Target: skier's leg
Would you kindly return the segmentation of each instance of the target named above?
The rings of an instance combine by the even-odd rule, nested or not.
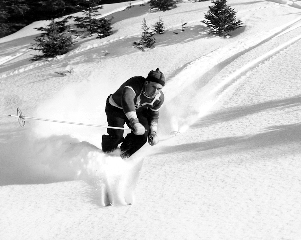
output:
[[[123,130],[117,130],[113,129],[113,131],[110,131],[109,135],[103,135],[102,138],[102,148],[103,152],[110,152],[114,151],[123,140]],[[122,131],[122,133],[119,132]]]
[[[136,135],[132,132],[127,135],[124,140],[120,148],[123,153],[122,152],[122,157],[128,157],[130,156],[140,149],[147,141],[147,139],[149,131],[149,125],[147,117],[144,116],[139,114],[138,117],[140,123],[144,126],[146,130],[144,134],[142,135]]]
[[[108,135],[103,135],[102,138],[102,150],[105,152],[110,152],[116,149],[119,143],[123,142],[123,135],[124,131],[120,129],[114,129],[108,128],[107,131]],[[119,109],[110,105],[111,104],[107,102],[106,108],[107,120],[109,126],[116,127],[124,127],[125,120],[124,117],[125,117],[123,112],[122,109]]]

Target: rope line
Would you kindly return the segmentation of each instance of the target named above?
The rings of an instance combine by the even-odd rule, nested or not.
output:
[[[129,130],[129,128],[125,128],[108,126],[104,125],[90,124],[74,122],[65,121],[57,120],[42,118],[30,117],[24,116],[19,108],[17,108],[17,115],[7,115],[10,117],[18,118],[18,121],[21,127],[24,127],[26,119],[31,120],[41,121],[48,122],[60,123],[72,125],[85,126],[90,127],[107,128],[123,130]]]

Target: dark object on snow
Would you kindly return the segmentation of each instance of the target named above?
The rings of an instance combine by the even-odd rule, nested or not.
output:
[[[153,31],[157,34],[163,34],[165,32],[165,28],[164,23],[161,17],[159,17],[159,21],[155,23],[153,27]]]
[[[135,47],[143,51],[144,51],[145,48],[153,48],[156,41],[156,40],[153,35],[155,35],[154,34],[147,25],[146,21],[147,20],[143,19],[142,27],[142,31],[141,38],[139,41],[140,42],[134,42],[133,45]]]
[[[240,20],[236,20],[236,12],[232,8],[227,5],[227,1],[225,0],[218,0],[214,1],[214,0],[211,2],[215,5],[209,6],[209,10],[206,15],[205,13],[205,20],[201,21],[206,24],[209,29],[209,32],[216,35],[225,37],[229,36],[229,32],[230,32],[238,28],[242,27],[242,23]]]
[[[37,30],[42,31],[41,35],[35,38],[35,42],[30,49],[41,51],[43,55],[38,55],[34,56],[33,60],[38,60],[44,58],[51,58],[67,53],[71,48],[74,44],[72,38],[68,33],[69,29],[67,22],[69,18],[66,18],[61,21],[57,21],[57,22],[53,20],[46,28],[40,27],[42,28],[36,28]]]
[[[102,150],[109,153],[116,149],[121,142],[120,148],[122,153],[121,157],[125,158],[130,156],[140,149],[147,141],[152,146],[158,143],[157,128],[159,116],[159,111],[164,101],[164,95],[161,90],[165,83],[165,78],[163,73],[158,68],[154,71],[150,71],[147,78],[140,76],[132,77],[120,86],[116,92],[110,95],[107,99],[105,113],[106,111],[108,125],[111,127],[118,127],[119,129],[107,128],[107,135],[102,135]],[[119,128],[123,128],[124,124],[128,125],[131,131],[125,138],[123,137],[124,131]]]
[[[162,11],[166,11],[176,7],[176,1],[174,0],[150,0],[150,5],[151,9],[157,8],[158,10]]]

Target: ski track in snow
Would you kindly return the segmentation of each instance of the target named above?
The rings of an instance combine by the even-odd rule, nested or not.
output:
[[[20,67],[11,71],[8,71],[4,73],[0,74],[0,79],[22,73],[26,71],[34,69],[34,68],[43,66],[45,64],[49,64],[49,62],[53,62],[65,59],[66,58],[71,57],[78,54],[107,45],[111,43],[119,41],[123,39],[130,38],[141,34],[139,30],[133,34],[118,37],[110,36],[108,40],[102,39],[96,43],[85,45],[85,44],[64,55],[58,56],[56,58],[45,61],[41,61],[37,63],[33,64],[32,63],[25,66]],[[29,51],[29,49],[24,49],[17,53],[12,56],[7,56],[2,59],[0,57],[0,65],[4,63],[8,62],[24,54],[24,51]],[[179,28],[182,24],[174,23],[168,26],[166,30],[175,29]],[[203,18],[191,21],[187,21],[187,24],[190,25],[198,24]],[[121,8],[102,15],[105,16],[111,14],[115,12],[122,11],[125,7],[121,7]],[[267,6],[263,7],[259,7],[251,10],[254,11],[269,7]],[[247,46],[246,48],[240,51],[246,51],[253,46]],[[273,36],[266,36],[266,39],[261,40],[264,41],[269,39]],[[143,2],[137,2],[131,5],[137,5]],[[295,26],[296,29],[300,26]],[[290,25],[295,23],[289,23]],[[282,30],[278,30],[281,32]],[[284,35],[285,31],[283,31]]]
[[[233,90],[240,82],[235,80],[241,78],[242,82],[244,80],[241,77],[249,72],[254,68],[284,49],[301,39],[300,36],[290,39],[266,53],[259,56],[254,60],[236,70],[236,71],[226,78],[220,79],[218,83],[211,84],[209,80],[216,76],[219,72],[210,73],[211,70],[217,68],[222,69],[226,67],[228,63],[252,50],[261,46],[262,44],[267,43],[271,40],[289,32],[301,26],[300,24],[296,25],[301,19],[300,17],[291,22],[272,30],[263,36],[260,34],[251,38],[238,41],[216,50],[189,64],[171,80],[164,90],[166,93],[166,97],[167,101],[170,101],[178,95],[179,95],[181,90],[188,87],[195,82],[210,75],[210,79],[208,80],[209,84],[200,86],[195,92],[200,92],[190,101],[196,101],[197,108],[203,110],[198,112],[197,116],[193,115],[190,116],[188,122],[186,117],[181,121],[187,123],[183,126],[182,123],[176,123],[176,125],[182,125],[182,129],[174,129],[177,131],[183,132],[191,125],[200,118],[206,115],[213,110],[215,104],[228,92]],[[185,81],[181,81],[188,74],[192,76]],[[178,91],[171,90],[176,84]],[[177,122],[181,120],[173,120]]]
[[[7,151],[18,156],[25,148],[38,149],[28,155],[24,155],[20,175],[27,169],[26,164],[34,166],[36,171],[49,174],[52,182],[59,181],[61,184],[49,184],[38,187],[29,185],[25,186],[4,186],[0,194],[0,206],[6,204],[5,198],[13,199],[0,213],[18,216],[14,222],[9,221],[1,222],[3,229],[0,233],[12,239],[21,239],[18,231],[8,232],[10,225],[22,226],[19,231],[26,234],[21,236],[26,239],[39,239],[43,238],[54,239],[65,237],[69,239],[80,239],[84,238],[98,239],[101,229],[107,229],[101,234],[102,239],[216,239],[223,235],[227,239],[239,239],[247,232],[256,238],[257,231],[261,234],[268,233],[269,239],[277,239],[278,233],[283,235],[283,228],[294,224],[289,221],[293,215],[296,220],[300,212],[298,206],[286,205],[282,199],[276,199],[279,194],[287,195],[289,202],[297,202],[298,194],[294,195],[293,191],[298,192],[298,182],[294,175],[289,177],[287,173],[298,173],[285,162],[278,160],[272,162],[264,161],[253,164],[251,160],[244,166],[231,165],[222,161],[219,157],[213,156],[209,159],[203,173],[195,166],[201,162],[195,163],[189,160],[195,152],[188,153],[183,157],[180,153],[177,161],[154,162],[154,169],[149,168],[141,180],[144,188],[138,191],[147,193],[140,198],[141,207],[120,209],[97,208],[101,206],[116,205],[127,205],[135,202],[134,190],[137,183],[145,156],[153,157],[154,152],[159,152],[163,147],[172,145],[175,138],[165,134],[163,143],[153,148],[146,146],[131,158],[125,161],[113,155],[109,156],[104,154],[92,144],[65,135],[47,138],[33,143],[27,139],[16,140],[18,151]],[[164,91],[166,95],[166,106],[172,110],[178,107],[179,113],[165,120],[164,126],[172,126],[171,130],[185,132],[195,123],[216,109],[230,93],[234,92],[257,67],[265,64],[282,51],[292,46],[301,39],[301,36],[289,37],[292,32],[299,29],[301,17],[264,34],[260,34],[233,42],[185,65],[168,83]],[[236,60],[280,37],[286,40],[264,52],[259,52],[253,60],[241,66],[222,77],[220,73]],[[277,231],[272,232],[264,226],[257,227],[256,223],[267,219],[266,215],[272,214],[270,220],[276,223],[281,222],[282,211],[286,213],[287,219],[282,219],[286,225],[277,227]],[[42,62],[28,65],[0,75],[0,79],[42,66],[48,62]],[[257,205],[260,194],[257,189],[271,192],[270,199],[274,205],[270,208],[268,200]],[[275,168],[281,174],[273,176],[279,187],[271,190],[270,182],[265,179],[268,169],[275,175]],[[59,60],[101,46],[92,44],[57,59]],[[162,209],[153,207],[164,203],[168,198],[173,203],[165,205],[164,219],[156,219]],[[206,218],[212,220],[203,222],[202,228],[195,226],[193,216],[197,213],[201,219]],[[144,235],[142,223],[154,219],[149,229],[150,238]],[[190,100],[191,105],[183,107],[188,101],[181,103],[173,102],[178,95]],[[65,180],[75,179],[73,169],[80,178],[90,183],[86,185],[83,181],[61,182]],[[176,224],[168,223],[167,229],[162,224],[165,220],[176,219]],[[34,219],[25,226],[21,221],[29,216]],[[208,204],[201,206],[194,202],[191,196]],[[240,214],[236,207],[241,207],[241,201],[247,202]],[[194,184],[201,186],[203,191],[195,192]],[[173,200],[178,193],[182,196],[181,202]],[[259,215],[255,215],[258,208],[267,210]],[[293,232],[285,232],[287,237],[293,240]],[[13,56],[7,56],[2,63],[9,62]],[[247,153],[243,153],[240,158],[250,159]],[[156,180],[161,179],[164,174],[163,179],[174,179],[170,182]],[[31,188],[36,188],[36,196],[32,196]],[[39,159],[39,166],[29,159]],[[56,198],[64,201],[56,206]],[[243,196],[235,195],[245,191],[248,193]],[[36,130],[51,130],[44,126]],[[182,146],[173,146],[172,150],[175,151]],[[41,216],[35,209],[47,214]],[[287,192],[293,184],[293,189],[288,195]],[[233,183],[238,179],[243,179],[237,184]],[[52,102],[55,106],[59,106],[59,102]],[[124,219],[129,222],[121,226]],[[222,183],[217,187],[214,181]],[[247,221],[250,217],[246,213],[252,215],[251,221]],[[91,129],[91,139],[95,135]],[[128,220],[128,210],[132,217]],[[37,226],[40,232],[34,233]],[[52,157],[54,152],[59,158]],[[224,141],[231,143],[231,138]],[[159,194],[153,189],[160,189]],[[142,217],[140,212],[147,212]],[[81,230],[72,231],[75,227]],[[27,179],[29,184],[33,179]],[[233,226],[239,230],[233,231]],[[241,160],[236,158],[232,162]],[[227,235],[230,231],[234,235]],[[83,97],[78,93],[78,98]],[[37,201],[32,202],[33,197]],[[115,216],[114,211],[119,212]],[[152,162],[146,163],[151,166]],[[44,236],[45,231],[48,235]]]
[[[224,96],[227,92],[228,91],[232,91],[233,89],[232,88],[237,86],[235,85],[240,83],[240,82],[236,80],[244,75],[245,75],[254,68],[272,57],[284,49],[292,45],[301,39],[301,35],[296,37],[286,42],[257,58],[252,61],[232,74],[219,85],[208,94],[211,95],[217,95],[217,101]],[[276,37],[288,32],[288,31],[283,31],[285,32],[280,32],[280,34],[276,36]],[[291,28],[293,29],[289,29],[289,32],[290,31],[296,28],[295,27]],[[301,28],[301,25],[296,26]]]
[[[175,76],[167,86],[165,90],[167,103],[180,93],[175,91],[174,89],[182,89],[197,81],[218,65],[225,67],[229,59],[233,60],[233,57],[237,58],[251,50],[272,39],[287,33],[299,27],[296,23],[300,21],[301,17],[291,22],[269,32],[262,36],[257,35],[250,38],[231,43],[224,47],[220,48],[197,60],[188,64],[184,69]],[[173,131],[178,131],[183,132],[199,118],[207,115],[213,108],[216,103],[229,91],[233,90],[239,82],[237,79],[251,70],[259,64],[276,54],[283,49],[287,47],[300,39],[300,37],[295,38],[268,52],[259,57],[248,64],[242,67],[215,86],[208,91],[206,87],[201,89],[200,95],[207,92],[202,98],[198,100],[198,108],[202,108],[201,112],[197,112],[197,116],[193,115],[189,117],[185,116],[184,119],[172,118],[174,127]],[[129,174],[123,176],[118,173],[116,177],[112,176],[111,180],[109,176],[102,175],[103,182],[101,188],[102,194],[101,205],[108,205],[105,192],[110,192],[110,201],[116,204],[126,205],[126,202],[123,198],[126,194],[119,190],[120,186],[126,183]],[[16,74],[47,64],[49,62],[38,62],[2,75],[0,79],[9,76]],[[90,49],[99,47],[99,44],[92,44],[74,51],[64,56],[59,56],[57,61],[77,53],[81,53]],[[112,160],[111,157],[107,158],[104,154],[95,152],[94,155],[89,157],[91,163],[98,158],[105,162],[113,162],[119,158]],[[108,188],[111,184],[108,181],[118,181],[120,185],[113,190]],[[195,76],[191,76],[190,81],[181,81],[185,75],[195,73]],[[128,165],[129,168],[135,168],[135,165],[139,165],[142,161],[138,160],[135,164]],[[139,176],[139,168],[132,175],[136,180]],[[110,43],[123,38],[118,38],[100,44],[102,45]],[[148,152],[146,149],[143,154],[137,159],[142,159]],[[127,202],[131,203],[134,200],[130,196]],[[17,53],[14,57],[18,57],[22,53]],[[132,191],[128,190],[128,194],[133,195]],[[172,84],[173,90],[169,89]],[[217,73],[210,78],[214,78]],[[87,167],[91,167],[88,162]],[[166,140],[170,139],[167,135]],[[8,57],[7,61],[12,60],[10,59]],[[92,173],[96,176],[98,174]]]
[[[7,56],[1,57],[0,55],[0,65],[1,65],[10,61],[14,59],[23,55],[29,51],[27,48],[22,49],[18,50],[18,52],[13,55],[9,56]]]
[[[108,157],[101,153],[94,152],[94,157],[89,157],[90,162],[94,162],[95,156],[105,163],[104,167],[91,167],[91,169],[104,169],[100,177],[103,179],[103,185],[99,187],[102,199],[100,201],[102,206],[107,206],[110,202],[114,205],[125,205],[134,201],[133,196],[133,189],[128,188],[134,185],[129,182],[136,182],[139,176],[139,172],[141,168],[142,159],[149,154],[150,148],[145,148],[139,153],[139,157],[133,156],[133,160],[126,163],[121,162],[119,157],[115,158]],[[174,125],[181,128],[173,130],[183,132],[197,120],[206,115],[213,109],[215,104],[219,102],[230,91],[232,91],[245,79],[241,77],[251,71],[257,66],[272,57],[279,52],[298,41],[301,37],[299,36],[285,42],[253,60],[246,65],[238,69],[225,79],[224,79],[200,99],[198,101],[198,107],[203,109],[198,113],[197,118],[194,116],[185,116],[184,121],[189,125],[185,125],[177,119],[171,119],[176,122]],[[272,39],[289,32],[291,27],[295,29],[294,24],[301,20],[301,17],[289,23],[284,25],[262,37],[255,36],[254,39],[249,39],[249,42],[245,41],[241,41],[242,45],[235,43],[215,51],[206,56],[191,63],[180,72],[170,84],[182,84],[175,89],[183,89],[183,81],[176,81],[182,78],[181,74],[196,72],[192,69],[199,69],[201,65],[206,74],[210,69],[204,68],[204,66],[213,67],[232,58],[238,58],[252,49],[258,47],[262,44],[267,42]],[[169,91],[168,85],[165,90],[167,98],[167,105],[171,101],[171,97],[170,93],[175,94],[180,94],[173,91]],[[191,81],[195,81],[201,78],[202,75],[199,70],[196,77],[190,77]],[[200,95],[204,93],[207,89],[200,88]],[[121,167],[124,164],[122,172],[118,173],[117,169]],[[220,56],[227,56],[227,58],[221,60]],[[231,55],[222,54],[225,52],[232,53]],[[134,169],[134,172],[129,171],[124,169]],[[192,84],[192,82],[186,81],[185,84]],[[131,175],[134,179],[132,180],[128,179]],[[171,137],[165,137],[167,141]],[[211,62],[217,65],[210,65]],[[191,122],[186,120],[191,118]],[[117,161],[116,164],[111,164]],[[112,175],[107,175],[111,172]],[[223,68],[227,66],[226,63]],[[214,74],[212,78],[216,76]]]

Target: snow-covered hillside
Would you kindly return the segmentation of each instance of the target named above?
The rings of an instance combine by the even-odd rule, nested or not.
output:
[[[265,1],[231,0],[227,3],[236,10],[238,19],[242,20],[244,27],[237,30],[227,39],[207,35],[205,26],[201,22],[211,2],[182,2],[175,9],[164,12],[149,12],[147,6],[141,6],[138,0],[135,7],[121,11],[128,3],[104,6],[103,14],[112,14],[116,10],[116,21],[113,26],[115,34],[103,39],[81,39],[70,53],[49,61],[30,62],[33,52],[29,48],[36,33],[33,28],[48,23],[42,22],[35,23],[10,36],[0,39],[0,227],[0,239],[206,239],[300,239],[301,209],[300,119],[301,71],[301,18],[300,1]],[[101,135],[106,132],[106,128],[81,126],[51,122],[57,120],[99,125],[107,125],[104,109],[106,97],[128,78],[137,75],[146,76],[149,71],[158,67],[163,71],[168,79],[164,90],[166,101],[160,113],[160,144],[153,147],[146,145],[129,159],[123,160],[117,156],[107,156],[101,152]],[[164,20],[167,29],[166,33],[156,37],[156,48],[143,52],[132,47],[132,43],[139,39],[143,17],[151,27],[160,17]],[[44,121],[27,120],[24,128],[20,127],[16,118],[8,117],[9,113],[15,115],[18,106],[25,116],[48,119]],[[107,207],[107,195],[113,200],[113,206]],[[180,26],[186,22],[188,26],[183,33]]]

